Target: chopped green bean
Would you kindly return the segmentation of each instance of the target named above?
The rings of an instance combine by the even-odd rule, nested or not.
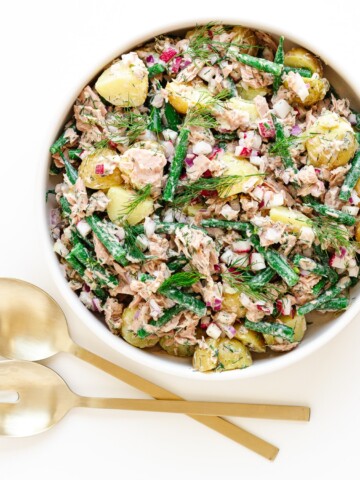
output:
[[[295,265],[300,267],[301,269],[309,271],[317,275],[323,276],[327,277],[329,273],[329,269],[327,265],[322,265],[307,257],[299,254],[296,254],[293,258],[292,260]],[[302,261],[303,262],[307,262],[308,266],[301,266]]]
[[[119,240],[116,235],[111,232],[111,228],[112,224],[109,222],[103,222],[95,215],[93,215],[85,218],[87,222],[96,236],[114,258],[118,262],[125,267],[129,263],[126,259],[126,251],[124,247],[120,244]]]
[[[356,221],[355,217],[349,214],[325,205],[318,203],[314,198],[308,195],[303,198],[304,203],[310,206],[318,213],[325,216],[329,217],[335,221],[344,225],[350,226],[354,225]]]
[[[262,271],[246,281],[246,284],[249,285],[254,288],[260,288],[264,286],[270,282],[274,277],[277,273],[270,267],[265,268],[267,269],[262,270]]]
[[[164,72],[166,70],[165,66],[159,63],[153,65],[148,68],[148,78],[150,79],[159,74]]]
[[[260,245],[259,239],[254,235],[251,236],[251,241],[255,247],[259,252],[263,254],[268,264],[277,274],[283,278],[287,285],[291,287],[298,283],[299,279],[299,276],[289,264],[286,258],[276,251],[270,249],[266,249]]]
[[[178,127],[181,123],[181,118],[180,116],[173,106],[168,102],[166,102],[164,108],[164,112],[167,125],[168,128],[172,130],[177,132],[178,131]]]
[[[282,35],[279,39],[278,47],[274,58],[274,63],[282,65],[284,64],[284,60],[285,54],[283,46],[284,41],[284,37]],[[282,81],[281,78],[282,74],[275,76],[273,84],[273,89],[275,93],[277,92],[280,86]]]
[[[248,231],[250,226],[248,223],[244,222],[239,222],[222,220],[212,219],[201,220],[201,226],[205,227],[206,228],[219,228],[229,230],[236,230],[244,232]]]
[[[299,315],[304,315],[308,313],[313,310],[318,309],[330,300],[336,297],[342,291],[349,286],[350,280],[346,282],[342,279],[334,286],[329,288],[322,294],[315,299],[299,307],[297,311]]]
[[[69,138],[67,137],[65,137],[65,132],[51,145],[50,149],[50,153],[53,155],[60,152],[63,146],[67,144],[69,142]],[[69,128],[75,128],[75,125],[73,125]]]
[[[294,333],[294,329],[284,324],[280,323],[274,323],[262,321],[257,322],[253,322],[245,319],[244,326],[249,330],[257,331],[261,333],[278,337],[288,340],[290,343],[293,342]]]
[[[156,107],[152,107],[149,120],[148,129],[151,131],[158,133],[162,132],[163,128],[161,120],[161,109]]]
[[[71,213],[71,208],[70,204],[66,198],[61,196],[59,201],[62,213],[62,216],[65,217],[69,216]]]
[[[262,58],[254,57],[247,54],[242,54],[240,53],[236,55],[236,59],[240,62],[244,64],[262,71],[278,76],[282,74],[283,70],[283,66],[267,60]]]
[[[206,315],[206,306],[203,302],[192,295],[181,291],[175,288],[170,288],[161,291],[161,294],[181,305],[185,308],[192,311],[196,314],[201,317]]]
[[[74,160],[79,160],[80,158],[80,154],[84,151],[81,149],[69,149],[68,152],[69,159]]]
[[[173,272],[175,272],[182,269],[188,262],[188,261],[184,255],[181,255],[167,265],[169,270]]]
[[[292,71],[293,72],[298,73],[303,77],[307,78],[311,78],[312,76],[312,71],[306,68],[299,68],[287,66],[284,66],[284,73],[288,73]]]
[[[175,191],[178,183],[183,166],[184,159],[186,155],[188,146],[188,140],[190,132],[187,128],[182,128],[180,131],[177,145],[175,149],[175,153],[170,168],[166,185],[163,194],[163,198],[165,201],[172,202],[174,198]]]
[[[66,174],[71,184],[75,184],[78,178],[78,172],[66,158],[63,154],[64,153],[60,152],[60,155],[64,163]]]
[[[349,299],[346,297],[339,297],[331,300],[323,304],[318,310],[322,310],[321,311],[325,310],[330,311],[334,311],[343,310],[347,308],[349,304]]]
[[[345,178],[339,194],[339,199],[344,201],[348,201],[351,195],[352,191],[360,177],[360,150],[356,153],[352,162],[351,167]]]
[[[110,288],[114,288],[118,285],[118,281],[116,277],[110,273],[102,266],[100,264],[82,244],[78,243],[73,248],[70,253],[80,262],[85,266],[88,271],[92,274],[99,285],[106,286]]]
[[[161,317],[158,318],[158,320],[150,320],[148,324],[156,327],[159,328],[161,327],[170,321],[173,317],[177,315],[181,312],[185,310],[185,307],[179,304],[176,305],[164,311]],[[141,338],[145,338],[152,334],[149,332],[147,332],[145,328],[141,328],[141,329],[137,331],[137,335]]]
[[[312,288],[312,292],[315,297],[318,297],[325,286],[328,282],[327,278],[321,278]]]

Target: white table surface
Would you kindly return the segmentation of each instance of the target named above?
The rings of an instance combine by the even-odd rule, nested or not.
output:
[[[218,19],[232,14],[245,22],[258,16],[260,23],[275,21],[296,36],[306,36],[308,42],[335,53],[343,71],[359,76],[360,66],[357,54],[359,9],[351,0],[331,1],[272,2],[268,1],[240,2],[224,0],[210,7],[206,1],[153,2],[93,1],[10,1],[1,3],[0,56],[1,187],[0,274],[30,281],[47,290],[62,306],[68,318],[72,335],[80,344],[189,399],[271,402],[310,405],[313,411],[310,424],[238,419],[233,421],[280,447],[280,453],[273,464],[184,416],[77,409],[73,411],[55,428],[39,436],[21,439],[0,438],[0,479],[5,480],[35,479],[40,480],[118,478],[135,480],[144,478],[171,479],[268,478],[272,479],[357,478],[359,447],[357,439],[360,428],[359,404],[360,400],[360,318],[356,319],[336,338],[319,351],[298,364],[270,375],[249,380],[205,384],[177,378],[149,370],[124,358],[107,347],[82,325],[66,305],[52,279],[42,253],[39,233],[34,226],[36,177],[43,158],[44,146],[50,143],[49,135],[79,81],[91,74],[92,58],[105,58],[136,31],[140,32],[182,20]],[[75,358],[62,354],[52,361],[53,367],[65,377],[71,387],[80,394],[142,398],[147,397]]]

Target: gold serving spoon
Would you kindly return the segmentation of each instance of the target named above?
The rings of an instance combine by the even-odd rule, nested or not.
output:
[[[182,400],[182,398],[165,389],[134,374],[104,359],[74,343],[69,336],[66,319],[58,304],[45,292],[32,284],[16,279],[0,278],[0,355],[10,359],[33,361],[45,360],[59,352],[68,352],[76,356],[137,389],[157,399],[164,400]],[[268,459],[273,461],[278,453],[278,448],[245,430],[219,417],[190,415],[193,419],[222,434]],[[291,418],[293,414],[293,407],[281,406],[283,418]],[[309,420],[309,409],[301,407],[303,414],[302,420]]]
[[[174,413],[182,413],[194,415],[214,415],[249,416],[259,418],[277,418],[278,406],[252,405],[216,402],[199,402],[172,400],[160,400],[83,397],[73,392],[59,375],[49,368],[37,363],[10,360],[0,361],[0,392],[14,393],[15,401],[0,403],[0,435],[21,437],[40,433],[52,427],[57,423],[74,407],[91,407],[95,408]]]

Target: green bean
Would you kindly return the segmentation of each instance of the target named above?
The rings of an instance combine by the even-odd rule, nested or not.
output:
[[[239,53],[236,56],[237,61],[249,66],[268,73],[278,76],[282,74],[283,70],[283,66],[267,60],[262,58],[254,57],[247,54],[243,54]]]
[[[114,258],[117,263],[118,261],[121,265],[125,266],[129,263],[126,259],[126,251],[120,243],[118,238],[111,231],[111,226],[110,222],[104,223],[95,215],[91,216],[85,218],[87,222],[96,236]]]
[[[285,54],[283,46],[284,41],[284,37],[282,35],[279,39],[278,47],[274,58],[274,63],[282,65],[284,64],[284,60]],[[273,84],[273,89],[275,93],[277,92],[281,84],[282,80],[281,78],[282,74],[275,76]]]
[[[148,78],[150,79],[166,70],[165,66],[159,63],[153,65],[148,68]]]
[[[329,217],[335,221],[344,225],[350,226],[354,225],[356,221],[355,217],[349,214],[325,205],[319,203],[309,195],[306,195],[303,199],[304,204],[310,206],[318,213],[325,216]]]
[[[57,175],[61,173],[62,171],[62,169],[58,167],[53,163],[55,162],[52,162],[49,169],[49,174],[52,175]]]
[[[84,265],[89,272],[93,275],[95,279],[100,285],[104,285],[110,288],[114,288],[118,285],[118,281],[116,277],[110,273],[104,268],[98,262],[84,246],[80,242],[73,247],[70,253],[80,262]]]
[[[73,255],[71,251],[65,258],[65,259],[70,266],[74,269],[87,284],[94,282],[86,276],[86,270],[84,266],[76,259],[74,255]],[[100,288],[101,287],[97,287],[92,290],[96,297],[97,297],[101,300],[104,301],[106,300],[108,296],[107,292]]]
[[[174,234],[177,228],[181,228],[188,227],[192,229],[200,230],[206,233],[205,230],[197,226],[184,223],[168,222],[156,222],[155,228],[155,232],[157,233]],[[134,235],[144,234],[145,232],[144,225],[136,225],[132,227],[131,228],[131,229]]]
[[[65,145],[69,142],[69,138],[67,137],[65,137],[65,132],[51,145],[50,149],[50,153],[53,155],[60,152],[63,146]],[[71,125],[70,129],[71,128],[75,129],[75,125]]]
[[[323,276],[327,277],[329,272],[327,271],[329,270],[327,265],[322,265],[307,257],[299,254],[296,254],[293,258],[292,260],[295,265],[300,267],[301,269],[309,271],[317,275]],[[311,265],[308,267],[301,267],[301,262],[303,261],[307,262],[311,261]]]
[[[153,280],[156,278],[150,275],[151,274],[144,273],[140,273],[138,276],[138,280],[142,282],[145,282],[149,280]]]
[[[284,130],[282,125],[274,114],[271,114],[275,128],[276,138],[276,142],[283,143],[284,143],[281,150],[281,155],[280,155],[285,169],[290,168],[297,172],[294,162],[290,154],[289,149],[284,142],[286,138]]]
[[[251,286],[253,288],[258,288],[262,287],[268,283],[273,279],[276,274],[276,273],[271,267],[267,267],[267,268],[263,270],[259,273],[257,274],[253,277],[246,281],[246,284]]]
[[[292,71],[292,72],[299,73],[302,77],[311,78],[312,76],[312,71],[306,68],[299,68],[287,66],[284,66],[284,73],[288,73]]]
[[[71,242],[73,246],[74,246],[79,243],[84,243],[90,248],[93,250],[94,248],[94,246],[92,242],[88,239],[80,234],[77,229],[73,229],[71,232]]]
[[[166,310],[165,309],[161,317],[158,318],[158,320],[150,320],[148,324],[156,327],[159,328],[166,324],[167,323],[175,316],[184,310],[185,310],[185,307],[179,304],[176,305]],[[145,338],[150,335],[152,334],[148,332],[147,333],[146,329],[142,328],[141,329],[137,331],[137,335],[141,338]]]
[[[325,286],[328,282],[327,278],[321,278],[312,288],[312,292],[315,297],[318,297]]]
[[[252,322],[246,319],[245,318],[244,326],[249,330],[251,330],[265,334],[270,335],[277,337],[280,337],[289,341],[290,343],[293,342],[294,333],[294,329],[286,325],[279,323],[273,323],[261,321],[257,322]]]
[[[251,235],[251,241],[255,247],[259,252],[263,254],[268,264],[277,274],[283,278],[287,285],[291,287],[298,283],[299,279],[299,276],[288,263],[285,257],[284,257],[275,250],[267,249],[261,246],[258,237]]]
[[[349,299],[346,297],[339,297],[331,300],[323,304],[321,308],[317,309],[320,310],[330,310],[332,311],[343,310],[347,308],[349,304]]]
[[[352,162],[351,167],[345,178],[339,194],[339,199],[344,201],[348,201],[351,195],[351,193],[357,182],[360,177],[360,150],[356,153]]]
[[[168,102],[166,102],[164,108],[164,112],[167,125],[168,128],[172,130],[177,132],[178,131],[178,127],[181,123],[181,118],[180,116],[173,106]]]
[[[249,229],[249,224],[245,222],[239,222],[222,220],[212,219],[201,220],[201,226],[205,227],[206,228],[219,228],[229,230],[236,230],[244,232],[247,232]]]
[[[181,305],[186,309],[192,311],[196,314],[201,317],[206,315],[206,306],[203,302],[192,295],[181,291],[175,288],[171,288],[167,289],[161,290],[161,294]]]
[[[215,132],[214,134],[214,138],[220,142],[230,142],[238,139],[239,138],[237,132],[231,132],[227,133]]]
[[[183,268],[188,262],[188,261],[184,255],[181,255],[174,260],[167,264],[169,270],[173,272],[175,272]]]
[[[350,285],[350,281],[340,283],[341,279],[335,286],[329,288],[325,292],[315,299],[305,304],[298,308],[298,314],[303,315],[308,313],[313,310],[318,309],[330,300],[336,297],[342,291]]]
[[[161,109],[156,107],[152,107],[150,114],[150,118],[148,126],[148,130],[158,133],[162,132],[163,129],[161,119]]]
[[[80,154],[84,151],[81,149],[69,149],[68,152],[69,159],[73,160],[77,160],[80,159]]]
[[[59,201],[62,213],[62,216],[65,217],[69,216],[71,213],[71,207],[68,201],[65,197],[60,197],[60,199]]]
[[[180,131],[178,139],[178,143],[175,149],[175,153],[170,168],[166,185],[163,194],[163,199],[169,202],[173,201],[175,192],[177,186],[183,166],[184,159],[186,155],[188,146],[188,138],[191,131],[183,127]]]
[[[78,171],[73,167],[71,163],[67,160],[62,152],[60,152],[60,155],[64,163],[66,174],[71,184],[75,184],[78,178]]]
[[[332,286],[333,285],[338,282],[338,275],[334,269],[329,266],[329,256],[327,250],[322,249],[320,244],[318,245],[314,245],[313,249],[314,248],[315,252],[319,258],[323,263],[324,266],[327,266],[328,272],[328,278]]]

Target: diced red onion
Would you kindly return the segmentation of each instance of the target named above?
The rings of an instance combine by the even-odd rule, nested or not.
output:
[[[172,48],[167,48],[169,49],[164,50],[160,56],[159,59],[165,62],[169,62],[176,54],[177,56],[177,52],[176,50]]]
[[[347,252],[346,248],[345,247],[341,247],[340,250],[340,258],[344,258]]]
[[[217,324],[226,335],[228,338],[233,339],[236,334],[236,329],[231,325],[227,325],[222,323],[218,323],[220,324]]]
[[[185,163],[188,167],[192,167],[194,163],[194,156],[187,156],[185,159]]]
[[[207,156],[209,160],[213,160],[219,153],[223,151],[224,150],[220,148],[215,146],[210,154]]]
[[[239,146],[240,147],[236,147],[235,154],[237,156],[246,157],[250,157],[252,153],[252,149],[251,149],[247,147]]]
[[[117,148],[118,144],[110,140],[109,142],[108,140],[108,144],[109,148],[116,150],[115,149]]]
[[[182,61],[183,61],[181,57],[176,57],[173,62],[171,68],[171,72],[175,74],[177,74],[179,71],[181,67]]]
[[[251,251],[251,242],[248,240],[240,240],[232,243],[232,248],[234,252],[239,253],[247,253]]]
[[[207,326],[206,334],[210,337],[214,339],[218,339],[220,337],[221,333],[221,329],[214,323],[210,323],[208,327]]]
[[[91,290],[89,285],[85,283],[83,285],[83,290],[86,292],[90,292],[90,290]]]
[[[302,131],[300,127],[298,126],[300,125],[294,125],[291,130],[291,135],[297,136],[302,133]]]
[[[348,118],[348,120],[351,124],[352,125],[356,125],[357,121],[356,115],[353,113],[351,113]]]
[[[271,119],[266,119],[268,120],[262,120],[258,122],[258,127],[260,135],[264,138],[271,138],[275,137],[275,128],[273,123]]]
[[[55,227],[57,225],[61,222],[61,216],[60,211],[57,207],[56,209],[51,209],[50,212],[50,225],[51,227]]]
[[[103,175],[105,170],[103,164],[97,164],[95,167],[95,174],[99,175]]]
[[[211,178],[212,176],[212,172],[210,170],[206,170],[203,174],[202,177],[205,178]]]
[[[81,220],[76,224],[76,228],[82,237],[85,237],[91,232],[91,228],[85,219]]]
[[[146,57],[146,62],[149,64],[151,64],[155,62],[154,56],[152,55],[150,55]]]
[[[221,268],[219,264],[215,264],[214,267],[214,271],[216,272],[220,272],[221,270]]]
[[[218,192],[217,191],[207,190],[203,190],[199,193],[203,196],[206,197],[216,197],[218,196]]]
[[[97,297],[96,297],[92,299],[93,308],[95,312],[101,312],[102,309],[100,301]]]

